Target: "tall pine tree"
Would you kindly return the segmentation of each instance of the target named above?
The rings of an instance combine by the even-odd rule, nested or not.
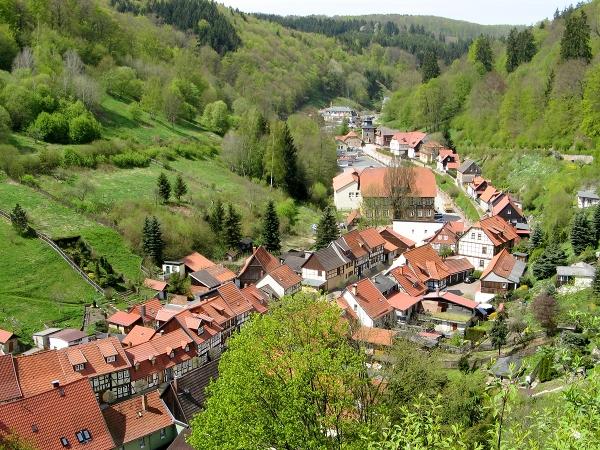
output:
[[[187,185],[186,184],[181,175],[179,174],[176,179],[174,187],[174,194],[178,202],[180,201],[181,197],[183,197],[188,191]]]
[[[171,192],[171,186],[166,175],[162,171],[158,178],[157,183],[157,191],[160,198],[165,203],[169,200]]]
[[[241,238],[241,217],[237,211],[234,208],[232,204],[229,204],[228,207],[227,215],[224,222],[224,242],[228,249],[234,249],[238,248]]]
[[[284,163],[284,173],[282,182],[282,186],[287,193],[293,198],[299,200],[305,200],[307,197],[306,181],[302,169],[299,165],[297,159],[297,150],[287,123],[284,123],[282,133],[282,159]]]
[[[421,65],[422,81],[425,83],[434,78],[438,77],[440,74],[440,69],[438,64],[436,51],[433,49],[428,49],[424,54],[423,59]]]
[[[485,70],[487,72],[491,71],[493,66],[493,55],[489,38],[486,36],[482,35],[475,41],[475,60],[481,63]]]
[[[510,32],[507,41],[507,50],[506,69],[509,73],[515,70],[520,64],[528,62],[531,60],[537,51],[534,36],[530,28],[527,28],[520,32],[514,27]]]
[[[273,201],[269,201],[265,213],[263,221],[262,238],[263,244],[268,252],[276,254],[280,253],[281,249],[279,226],[279,221]]]
[[[580,255],[591,242],[590,225],[585,211],[580,211],[574,216],[570,234],[570,241],[575,255]]]
[[[532,248],[537,248],[542,246],[544,241],[544,235],[543,231],[539,225],[535,225],[532,232],[530,242]]]
[[[589,63],[592,57],[590,42],[590,38],[591,34],[590,27],[587,22],[587,16],[583,9],[579,15],[574,13],[568,15],[565,20],[565,30],[562,37],[560,53],[563,60],[574,59],[583,59]]]
[[[162,237],[162,232],[160,228],[160,223],[156,217],[152,216],[153,217],[146,217],[144,223],[142,241],[142,246],[144,254],[152,258],[153,262],[157,265],[162,264],[164,243]]]
[[[332,207],[327,207],[324,212],[317,227],[316,246],[317,250],[327,247],[330,243],[339,237],[339,230],[336,216]]]
[[[559,245],[555,243],[550,243],[544,250],[544,251],[532,266],[533,275],[538,279],[544,279],[549,278],[555,274],[556,274],[556,267],[560,265],[565,265],[567,261],[566,254]]]

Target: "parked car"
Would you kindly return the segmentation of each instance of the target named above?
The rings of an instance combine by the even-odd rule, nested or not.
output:
[[[443,220],[443,214],[438,212],[434,213],[434,220],[437,222],[442,222]]]

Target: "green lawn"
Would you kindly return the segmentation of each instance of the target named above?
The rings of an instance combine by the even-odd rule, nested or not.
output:
[[[436,173],[435,176],[438,187],[452,197],[455,203],[463,212],[467,219],[473,222],[478,221],[481,216],[469,198],[461,189],[456,186],[449,176],[443,176]]]
[[[73,236],[80,236],[100,255],[105,255],[116,270],[124,274],[126,278],[135,280],[138,276],[141,258],[133,254],[117,231],[93,221],[67,207],[57,203],[28,187],[8,181],[0,182],[0,209],[7,211],[11,210],[17,202],[22,205],[27,212],[34,227],[38,230],[46,233],[54,239]]]
[[[77,275],[75,271],[46,244],[35,238],[24,238],[17,235],[7,220],[0,218],[0,255],[2,255],[2,270],[0,270],[0,327],[16,332],[27,342],[31,342],[31,334],[47,325],[78,328],[82,326],[83,314],[83,304],[92,302],[93,299],[100,297],[90,286]]]

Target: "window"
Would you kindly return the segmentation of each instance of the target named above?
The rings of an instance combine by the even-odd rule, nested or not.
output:
[[[511,215],[511,209],[509,209],[511,208],[507,209],[507,214],[510,215]]]
[[[144,439],[143,437],[139,439],[139,446],[140,448],[144,448],[145,446],[145,437]]]
[[[166,431],[165,429],[161,429],[160,432],[160,438],[161,440],[166,438]]]
[[[473,231],[471,234],[471,238],[474,239],[475,239],[475,234]]]
[[[480,240],[481,240],[481,233],[478,233],[477,235],[477,239]]]
[[[116,356],[112,355],[111,356],[107,356],[106,358],[106,362],[108,363],[112,363],[116,361]]]
[[[68,447],[70,445],[69,441],[66,437],[62,437],[61,436],[60,441],[63,447]]]
[[[358,308],[357,304],[354,304],[353,307],[354,311],[357,311]]]
[[[84,370],[85,365],[84,363],[82,364],[77,364],[73,367],[75,372],[76,371],[79,372]]]
[[[446,235],[444,235],[444,240],[447,241],[448,240],[448,236]]]
[[[480,259],[479,264],[480,267],[484,267],[485,262],[484,261],[483,259]]]
[[[482,250],[481,248],[482,254],[487,254],[487,248],[486,246],[482,246]]]
[[[423,212],[422,210],[418,210],[418,217],[423,217]]]
[[[85,443],[91,441],[91,435],[89,431],[90,430],[84,429],[76,433],[76,437],[79,443]]]

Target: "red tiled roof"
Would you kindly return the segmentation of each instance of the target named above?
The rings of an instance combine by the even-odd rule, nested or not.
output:
[[[216,289],[222,299],[229,306],[236,316],[244,313],[249,312],[253,309],[252,305],[246,298],[235,284],[230,282]]]
[[[489,274],[493,272],[497,275],[504,278],[508,278],[512,271],[514,267],[517,260],[514,256],[509,253],[506,249],[502,249],[499,253],[494,256],[494,257],[482,273],[481,278],[485,278]]]
[[[417,297],[422,295],[427,292],[427,288],[415,274],[408,266],[401,266],[393,269],[390,273],[396,280],[405,292],[409,295],[413,297]]]
[[[83,379],[66,384],[61,384],[61,387],[13,402],[0,405],[0,435],[11,432],[15,433],[38,450],[56,450],[63,449],[60,439],[64,436],[69,442],[68,449],[103,450],[113,449],[115,445],[104,420],[94,393],[88,380]],[[90,441],[80,444],[75,434],[86,429],[91,437]]]
[[[497,215],[503,211],[506,207],[510,205],[517,214],[522,216],[523,214],[520,208],[519,208],[513,203],[508,195],[504,195],[500,201],[492,208],[492,215]]]
[[[490,181],[483,178],[484,177],[479,176],[475,176],[472,181],[471,183],[471,187],[475,190],[478,190],[481,186],[481,185],[485,183],[489,183]]]
[[[363,197],[388,197],[389,186],[386,185],[387,174],[390,169],[386,167],[380,167],[378,168],[367,168],[362,171],[359,178],[360,190]],[[412,167],[413,179],[410,186],[412,195],[416,197],[424,197],[429,198],[436,197],[437,193],[437,187],[435,177],[433,173],[430,169],[423,167]]]
[[[259,313],[264,313],[268,311],[268,307],[267,306],[268,302],[268,298],[266,294],[259,289],[254,285],[249,285],[241,290],[242,294],[252,303],[254,309]]]
[[[144,327],[139,325],[135,325],[131,331],[126,335],[122,342],[123,346],[131,346],[138,345],[144,342],[148,341],[154,336],[155,332],[152,328]]]
[[[458,238],[452,227],[448,221],[432,236],[428,238],[428,242],[433,244],[448,245],[453,245],[457,243]],[[444,239],[445,236],[448,239]]]
[[[215,265],[214,263],[202,255],[196,252],[194,252],[189,255],[183,258],[183,263],[193,272],[202,270]]]
[[[168,284],[166,281],[162,281],[146,278],[144,281],[144,286],[148,287],[148,288],[159,292],[164,291]]]
[[[445,265],[448,267],[450,275],[452,275],[471,270],[474,270],[474,266],[471,264],[467,258],[459,257],[449,257],[444,260]]]
[[[21,388],[20,388],[12,355],[0,355],[0,403],[16,399],[22,396]]]
[[[492,185],[488,185],[487,187],[479,197],[482,201],[487,203],[488,202],[498,193],[497,189],[493,186]]]
[[[400,132],[393,135],[392,139],[398,141],[402,145],[407,145],[411,148],[415,147],[428,135],[422,132],[416,131],[411,132]]]
[[[235,279],[237,275],[229,269],[221,265],[215,265],[215,266],[205,269],[208,274],[217,280],[222,283],[226,283],[227,282]]]
[[[371,319],[376,319],[392,311],[392,309],[386,299],[376,287],[371,280],[367,278],[356,283],[356,294],[352,294],[363,310],[368,314]],[[348,290],[352,293],[353,286],[349,286]]]
[[[333,187],[335,191],[337,191],[354,182],[358,182],[359,176],[355,169],[345,171],[333,178]]]
[[[399,247],[391,242],[387,240],[385,240],[384,250],[387,252],[393,252],[397,250],[398,250]]]
[[[302,278],[297,274],[286,264],[283,264],[268,274],[285,290],[297,285],[302,282]]]
[[[93,341],[64,349],[58,350],[58,354],[63,368],[66,371],[70,370],[74,373],[78,373],[87,377],[92,377],[122,370],[128,369],[131,365],[121,344],[116,337],[110,337],[105,339]],[[85,363],[84,369],[78,372],[73,371],[73,365]],[[107,356],[115,356],[115,362],[106,362]],[[82,357],[83,361],[78,361]]]
[[[346,224],[349,225],[353,223],[354,221],[355,220],[360,218],[361,216],[360,210],[356,209],[355,209],[351,211],[346,218]]]
[[[279,260],[269,253],[263,246],[259,246],[259,247],[255,249],[252,255],[246,259],[245,263],[239,273],[239,277],[245,272],[252,262],[256,260],[260,265],[263,269],[264,273],[268,273],[278,267],[280,264]]]
[[[344,313],[348,315],[348,317],[358,322],[359,320],[358,316],[357,315],[348,304],[346,300],[342,297],[338,297],[336,300],[337,305],[344,311]]]
[[[72,342],[84,338],[88,335],[82,331],[74,329],[65,328],[51,335],[51,338],[60,339],[66,342]]]
[[[335,136],[335,139],[338,140],[345,142],[346,142],[347,139],[354,138],[360,138],[357,133],[353,131],[349,131],[346,135],[340,136]]]
[[[408,248],[411,248],[415,246],[415,242],[408,238],[394,231],[392,227],[379,227],[378,230],[383,239],[392,243],[400,247],[400,244],[402,244]]]
[[[379,246],[385,245],[385,241],[378,232],[376,228],[369,228],[359,231],[360,237],[367,246],[372,249]]]
[[[407,294],[403,292],[397,292],[388,299],[388,303],[396,310],[405,311],[412,307],[420,301],[422,297],[414,297]]]
[[[506,222],[500,216],[491,216],[478,222],[473,225],[474,228],[481,228],[492,242],[495,246],[503,244],[503,243],[515,240],[518,236],[514,227]]]
[[[413,271],[420,279],[424,283],[430,280],[442,280],[446,278],[450,275],[448,268],[437,252],[432,248],[430,244],[428,244],[406,251],[403,255]]]
[[[158,312],[162,307],[160,300],[156,298],[152,298],[145,302],[133,306],[129,308],[128,313],[138,313],[141,317],[142,313],[141,312],[142,306],[145,306],[145,312],[144,323],[155,320]]]
[[[102,413],[117,447],[126,444],[170,426],[174,423],[173,419],[161,398],[158,391],[153,391],[145,395],[146,401],[146,406],[144,409],[142,400],[143,396],[138,396],[110,406],[101,412]]]
[[[0,329],[0,344],[4,344],[8,342],[14,335],[12,332]]]
[[[141,320],[141,316],[136,313],[129,313],[122,311],[118,311],[108,318],[109,324],[114,324],[119,326],[128,327]]]
[[[478,303],[447,291],[443,291],[438,293],[434,292],[427,294],[423,297],[424,300],[437,299],[443,299],[447,301],[464,307],[470,309],[474,309],[477,307]]]
[[[456,234],[464,233],[465,229],[465,222],[461,220],[459,221],[446,222],[452,232]]]
[[[22,390],[23,396],[28,397],[36,395],[53,389],[51,382],[58,379],[61,384],[69,383],[82,377],[82,375],[72,370],[69,366],[63,367],[64,363],[61,362],[61,356],[57,350],[51,350],[28,355],[17,356],[14,361],[18,379]]]
[[[393,344],[393,340],[397,333],[396,331],[362,326],[354,332],[352,338],[357,341],[380,346],[385,346],[389,347]]]

